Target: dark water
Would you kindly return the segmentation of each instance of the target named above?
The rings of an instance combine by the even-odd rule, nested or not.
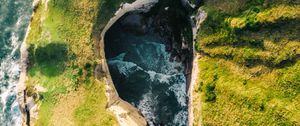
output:
[[[16,85],[18,81],[20,72],[20,67],[19,62],[20,54],[19,49],[25,35],[26,29],[30,20],[32,0],[0,0],[0,125],[2,126],[21,125],[20,120],[21,122],[21,113],[18,107],[18,103],[16,101]]]
[[[165,45],[158,40],[152,40],[146,37],[154,37],[152,36],[144,36],[138,37],[129,35],[125,35],[119,39],[128,44],[124,49],[123,52],[116,56],[108,59],[109,68],[113,79],[120,96],[125,100],[137,107],[143,114],[151,124],[158,123],[156,124],[173,125],[185,125],[187,118],[186,87],[186,80],[183,71],[183,64],[169,61],[170,55],[165,49]]]
[[[108,31],[105,37],[105,50],[112,79],[121,98],[127,101],[139,109],[146,118],[150,126],[151,125],[186,126],[188,114],[187,109],[186,78],[184,74],[184,66],[182,62],[177,62],[172,59],[170,52],[167,51],[164,38],[160,37],[159,33],[144,26],[141,22],[145,22],[141,15],[133,13],[128,15],[121,19]],[[153,24],[151,19],[146,21],[149,24]]]

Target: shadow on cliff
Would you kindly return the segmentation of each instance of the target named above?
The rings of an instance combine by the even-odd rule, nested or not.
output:
[[[57,42],[53,42],[53,43],[48,44],[45,46],[41,46],[35,47],[34,45],[30,45],[28,49],[29,54],[29,58],[30,64],[29,62],[29,67],[36,68],[33,70],[35,71],[28,74],[32,74],[31,75],[36,73],[34,72],[38,72],[34,70],[37,70],[42,74],[50,77],[57,76],[63,73],[65,69],[65,63],[68,59],[68,53],[67,46],[68,45]]]
[[[100,35],[102,31],[109,21],[114,15],[114,14],[120,7],[121,3],[131,3],[135,1],[136,0],[101,0],[103,1],[99,2],[97,15],[93,26],[93,37],[96,37],[96,39],[100,40]]]

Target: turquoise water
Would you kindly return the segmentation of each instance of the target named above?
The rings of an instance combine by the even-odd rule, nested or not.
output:
[[[26,29],[30,20],[31,11],[32,9],[31,5],[33,0],[0,0],[0,125],[3,126],[20,125],[21,117],[21,113],[19,109],[18,104],[16,101],[16,85],[18,82],[20,71],[20,67],[19,62],[20,54],[19,49],[25,35]]]
[[[165,40],[156,32],[149,27],[144,33],[142,27],[138,26],[145,18],[140,17],[139,15],[131,14],[122,18],[106,33],[105,40],[105,50],[107,61],[112,78],[120,97],[134,106],[144,115],[147,121],[150,126],[187,126],[188,112],[186,88],[186,78],[184,74],[185,67],[183,63],[179,61],[175,61],[170,52],[168,52],[165,44]],[[137,25],[132,27],[126,27],[128,26]]]
[[[192,41],[192,28],[190,22],[190,13],[188,8],[184,7],[181,0],[161,0],[156,4],[147,12],[142,12],[136,11],[130,12],[121,17],[106,33],[105,38],[105,54],[112,79],[120,97],[134,106],[141,112],[150,126],[188,126],[188,108],[187,83],[189,82],[192,58],[193,54]]]
[[[169,61],[170,57],[169,53],[165,51],[165,45],[155,41],[150,41],[146,39],[141,39],[140,43],[134,43],[128,44],[128,50],[127,50],[115,57],[108,59],[108,62],[111,74],[119,94],[121,98],[127,101],[139,109],[146,118],[150,126],[158,125],[177,126],[185,126],[187,121],[187,110],[186,79],[183,70],[183,66],[181,63]]]

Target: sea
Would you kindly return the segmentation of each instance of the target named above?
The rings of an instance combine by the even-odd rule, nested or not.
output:
[[[18,103],[16,101],[16,87],[19,79],[20,73],[20,47],[24,39],[28,25],[29,24],[32,11],[32,0],[0,0],[0,126],[21,126],[21,114]]]
[[[121,18],[118,23],[114,24],[106,34],[105,39],[105,54],[112,79],[120,97],[134,106],[142,113],[148,123],[149,126],[187,126],[188,116],[188,111],[186,87],[186,78],[184,72],[185,68],[183,63],[179,61],[175,61],[171,54],[167,49],[164,39],[154,30],[148,30],[146,34],[138,34],[125,26],[127,22],[134,24],[140,16],[135,15],[129,15],[130,18]]]

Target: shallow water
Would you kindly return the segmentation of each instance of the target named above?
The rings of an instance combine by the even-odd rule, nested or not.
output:
[[[105,40],[106,51],[106,56],[113,81],[121,98],[127,101],[139,109],[146,119],[150,126],[154,125],[183,126],[187,125],[187,119],[188,115],[187,108],[186,79],[184,72],[184,65],[180,62],[172,61],[171,54],[166,51],[166,47],[162,38],[154,32],[149,32],[143,35],[132,32],[127,32],[127,29],[117,24],[107,32]],[[133,16],[129,18],[135,17]]]
[[[0,0],[0,125],[2,126],[21,125],[21,113],[19,109],[18,104],[16,101],[16,85],[18,81],[20,72],[20,67],[19,62],[20,54],[19,49],[25,35],[26,29],[30,20],[31,10],[32,10],[31,5],[32,0]]]

